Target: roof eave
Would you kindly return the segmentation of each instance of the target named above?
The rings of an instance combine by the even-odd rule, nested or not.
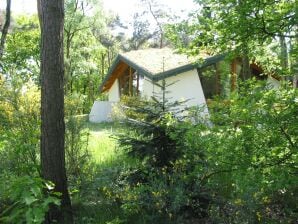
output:
[[[140,73],[149,78],[149,79],[153,79],[153,74],[147,70],[143,68],[144,67],[138,65],[132,61],[130,60],[126,57],[120,54],[119,55],[120,60],[121,60],[131,67],[132,67]]]
[[[110,78],[113,72],[120,61],[122,61],[124,62],[131,67],[132,67],[136,70],[141,74],[152,80],[153,79],[153,75],[151,73],[140,66],[136,64],[127,58],[120,54],[118,54],[108,71],[108,72],[105,78],[99,88],[99,91],[102,92],[103,92],[104,85],[106,84],[106,83]]]
[[[157,74],[153,77],[153,81],[158,81],[171,77],[196,68],[197,66],[197,64],[193,63],[191,64],[189,64],[182,66],[163,72]]]
[[[204,62],[201,64],[197,63],[193,63],[182,66],[163,72],[156,74],[153,78],[154,81],[159,81],[182,73],[185,72],[198,68],[201,69],[209,66],[218,62],[222,60],[226,57],[227,54],[222,54],[214,56],[204,59]]]

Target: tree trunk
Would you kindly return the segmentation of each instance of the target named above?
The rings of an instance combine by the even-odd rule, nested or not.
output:
[[[65,131],[64,114],[64,92],[63,88],[64,82],[63,37],[64,15],[64,0],[39,0],[39,12],[41,31],[41,161],[42,177],[54,183],[55,185],[54,191],[61,193],[61,208],[54,206],[51,207],[46,218],[46,223],[53,223],[55,219],[57,223],[73,223],[70,198],[68,193],[65,163],[64,138]]]
[[[251,78],[251,74],[250,65],[249,59],[246,53],[244,53],[244,55],[242,57],[242,65],[241,76],[243,80],[247,80],[247,79]]]
[[[290,56],[291,62],[291,70],[293,77],[293,87],[296,88],[298,87],[298,54],[296,53],[298,49],[298,37],[295,38],[290,40],[291,46],[291,58]],[[296,31],[297,37],[298,35],[298,31]]]
[[[280,39],[280,50],[281,48],[280,55],[281,66],[285,71],[288,67],[288,54],[286,41],[284,36],[281,36]]]
[[[111,59],[112,61],[111,56],[111,50],[109,46],[107,49],[108,66],[108,69],[110,69],[111,63]]]
[[[6,38],[10,24],[11,10],[11,0],[7,0],[6,11],[5,23],[4,24],[1,35],[0,46],[0,59],[2,58],[4,51],[5,44]]]
[[[102,53],[101,56],[101,83],[103,81],[105,73],[105,58],[106,54]]]
[[[152,8],[152,5],[150,1],[148,1],[149,10],[155,21],[159,29],[160,35],[160,40],[159,47],[160,49],[163,48],[164,31],[162,25],[159,21],[157,16],[154,12]]]
[[[286,41],[284,36],[281,36],[279,40],[280,42],[280,62],[282,70],[282,73],[286,74],[285,79],[285,80],[289,80],[289,77],[287,73],[289,67],[288,60],[288,51]]]

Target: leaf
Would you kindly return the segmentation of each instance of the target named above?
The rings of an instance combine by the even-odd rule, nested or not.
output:
[[[24,199],[24,200],[26,204],[26,205],[30,205],[36,201],[38,200],[34,197],[32,196],[26,196]]]

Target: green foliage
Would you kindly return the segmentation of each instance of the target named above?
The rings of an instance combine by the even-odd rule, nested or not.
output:
[[[77,187],[81,187],[80,185],[84,183],[84,180],[88,180],[89,167],[91,163],[91,156],[88,150],[89,132],[85,128],[85,120],[80,120],[78,117],[72,116],[67,119],[66,124],[65,147],[66,161],[66,165],[68,177],[71,183]]]
[[[226,220],[230,223],[249,222],[247,223],[259,222],[266,223],[277,222],[290,223],[297,218],[295,201],[297,200],[297,185],[295,187],[297,167],[297,122],[298,116],[297,89],[292,89],[287,82],[278,89],[273,89],[262,83],[251,81],[242,84],[239,93],[233,95],[228,103],[217,102],[211,109],[211,119],[214,125],[205,132],[191,132],[192,138],[196,139],[197,143],[205,146],[207,159],[209,166],[206,175],[202,177],[202,181],[207,181],[209,188],[216,192],[216,200],[220,201],[224,200],[224,204],[215,206],[214,214],[220,220]]]
[[[128,118],[125,123],[130,130],[123,136],[119,136],[119,143],[121,147],[125,148],[128,154],[141,160],[147,163],[151,166],[158,167],[168,166],[172,162],[178,157],[181,146],[176,142],[171,139],[170,133],[173,132],[174,124],[179,120],[174,116],[178,116],[174,112],[170,112],[170,109],[179,106],[179,102],[172,103],[166,102],[160,102],[154,98],[150,101],[140,100],[133,98],[126,98],[125,106],[123,108],[125,113]]]
[[[5,175],[1,175],[0,178],[0,222],[3,223],[36,223],[44,223],[45,215],[50,206],[54,205],[59,206],[61,201],[58,198],[59,194],[52,192],[53,186],[52,184],[43,180],[39,178],[35,178],[28,176],[18,177],[14,177],[10,172]]]
[[[36,15],[34,16],[20,16],[16,18],[16,24],[11,33],[7,37],[5,54],[1,63],[1,71],[9,77],[14,78],[11,76],[18,76],[18,78],[26,82],[30,80],[36,82],[34,83],[39,84],[39,75],[40,41],[40,33],[38,19]]]
[[[65,98],[65,116],[66,114],[65,123],[66,128],[65,131],[65,151],[66,167],[70,190],[72,194],[73,198],[82,196],[84,189],[88,188],[87,186],[92,176],[92,163],[93,161],[89,149],[88,151],[90,133],[85,127],[86,117],[78,115],[82,110],[84,98],[80,94],[74,93],[66,97]]]
[[[201,51],[213,54],[223,53],[227,53],[234,58],[248,56],[250,60],[261,65],[263,72],[271,74],[274,72],[280,75],[289,75],[287,48],[292,48],[297,45],[297,26],[297,5],[295,0],[283,1],[259,0],[243,0],[239,1],[231,0],[198,0],[196,1],[200,8],[194,12],[184,21],[178,24],[167,26],[167,38],[171,40],[174,45],[182,51],[196,56]],[[293,56],[293,51],[289,51],[290,56],[289,58],[292,65],[297,63],[297,57]],[[284,46],[277,41],[286,38]]]
[[[121,206],[125,223],[190,223],[194,222],[237,223],[293,223],[297,218],[297,176],[297,122],[298,118],[297,89],[292,89],[289,83],[283,83],[279,89],[273,89],[265,83],[252,80],[239,84],[239,92],[232,94],[230,100],[224,100],[216,99],[210,102],[209,110],[211,114],[209,122],[202,122],[202,118],[197,119],[198,123],[183,121],[167,114],[172,114],[152,106],[159,101],[148,101],[132,99],[125,99],[131,104],[125,108],[126,114],[129,118],[128,123],[129,130],[127,135],[120,135],[120,145],[124,146],[128,154],[138,159],[136,163],[118,171],[118,178],[113,179],[113,184],[105,186],[102,190],[108,199]],[[155,133],[150,130],[165,130],[170,141],[157,141],[153,137]],[[169,142],[174,146],[170,150],[167,158],[159,157],[157,150],[162,149]],[[157,163],[155,158],[164,159],[163,164]],[[155,112],[160,115],[156,120]],[[161,129],[149,129],[153,126]],[[176,155],[174,150],[179,151]],[[166,117],[161,118],[162,114]]]
[[[125,98],[123,101],[125,106],[123,108],[126,116],[125,123],[127,127],[126,133],[117,136],[120,147],[125,150],[128,156],[137,159],[137,163],[121,170],[115,184],[103,189],[106,196],[111,200],[120,204],[125,216],[126,221],[130,223],[182,223],[183,220],[189,221],[193,219],[205,219],[208,215],[207,209],[210,202],[209,192],[202,184],[198,177],[198,173],[203,170],[204,163],[203,159],[204,155],[200,148],[195,148],[187,142],[185,134],[192,126],[187,120],[183,120],[183,115],[184,109],[179,102],[169,103],[166,98],[165,83],[161,87],[163,90],[163,101],[158,101],[155,97],[151,100],[132,98]]]
[[[117,47],[108,28],[108,27],[115,19],[107,15],[103,11],[101,2],[97,0],[78,1],[74,0],[67,0],[65,3],[65,24],[64,28],[65,54],[65,65],[66,95],[71,95],[75,93],[79,93],[85,97],[84,104],[81,113],[89,113],[92,105],[99,95],[98,88],[104,76],[114,57]]]
[[[5,170],[13,172],[18,175],[25,175],[23,174],[31,175],[36,172],[39,172],[39,144],[40,130],[39,132],[40,119],[39,115],[40,111],[39,106],[40,94],[37,88],[34,84],[30,83],[23,85],[17,76],[13,81],[14,82],[3,81],[0,91],[0,113],[3,118],[0,122],[0,149],[1,169],[0,173]]]
[[[201,7],[198,13],[194,13],[192,19],[185,23],[186,26],[181,26],[192,34],[196,34],[195,41],[198,45],[196,46],[205,46],[214,48],[220,48],[217,50],[227,50],[234,49],[234,47],[243,47],[243,45],[258,43],[262,45],[268,45],[274,37],[284,36],[294,37],[293,31],[296,29],[292,26],[297,22],[296,7],[294,0],[284,1],[271,1],[265,0],[257,1],[251,0],[241,1],[227,0],[223,1],[219,0],[202,0],[204,1],[196,1]],[[192,45],[196,51],[194,42]]]

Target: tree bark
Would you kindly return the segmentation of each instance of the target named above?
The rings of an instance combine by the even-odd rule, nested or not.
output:
[[[101,54],[101,81],[103,81],[105,73],[105,58],[106,54],[102,53]]]
[[[4,50],[6,38],[10,24],[11,12],[11,0],[7,0],[6,11],[5,22],[2,30],[0,44],[0,60],[3,56]]]
[[[290,78],[287,73],[289,67],[288,58],[288,51],[285,37],[281,36],[279,39],[280,45],[280,62],[282,70],[284,70],[281,72],[287,75],[283,77],[285,80],[290,80]]]
[[[73,223],[70,198],[68,193],[66,172],[65,165],[64,137],[65,133],[64,112],[64,72],[63,37],[64,15],[64,0],[39,0],[38,6],[41,25],[41,86],[41,161],[42,177],[54,183],[55,185],[54,191],[61,193],[61,209],[55,206],[51,206],[46,218],[46,223],[53,223],[55,219],[57,223]]]
[[[282,70],[283,69],[285,70],[288,69],[288,51],[286,42],[285,37],[281,37],[279,38],[280,42],[280,58]]]
[[[298,48],[298,37],[289,40],[291,41],[291,58],[290,56],[291,62],[291,69],[293,76],[293,86],[294,88],[298,88],[298,56],[296,52]],[[297,36],[298,36],[298,28],[296,32]]]
[[[251,74],[250,65],[249,59],[247,55],[248,54],[244,54],[242,57],[242,65],[241,76],[243,80],[247,80],[247,79],[251,78]]]

